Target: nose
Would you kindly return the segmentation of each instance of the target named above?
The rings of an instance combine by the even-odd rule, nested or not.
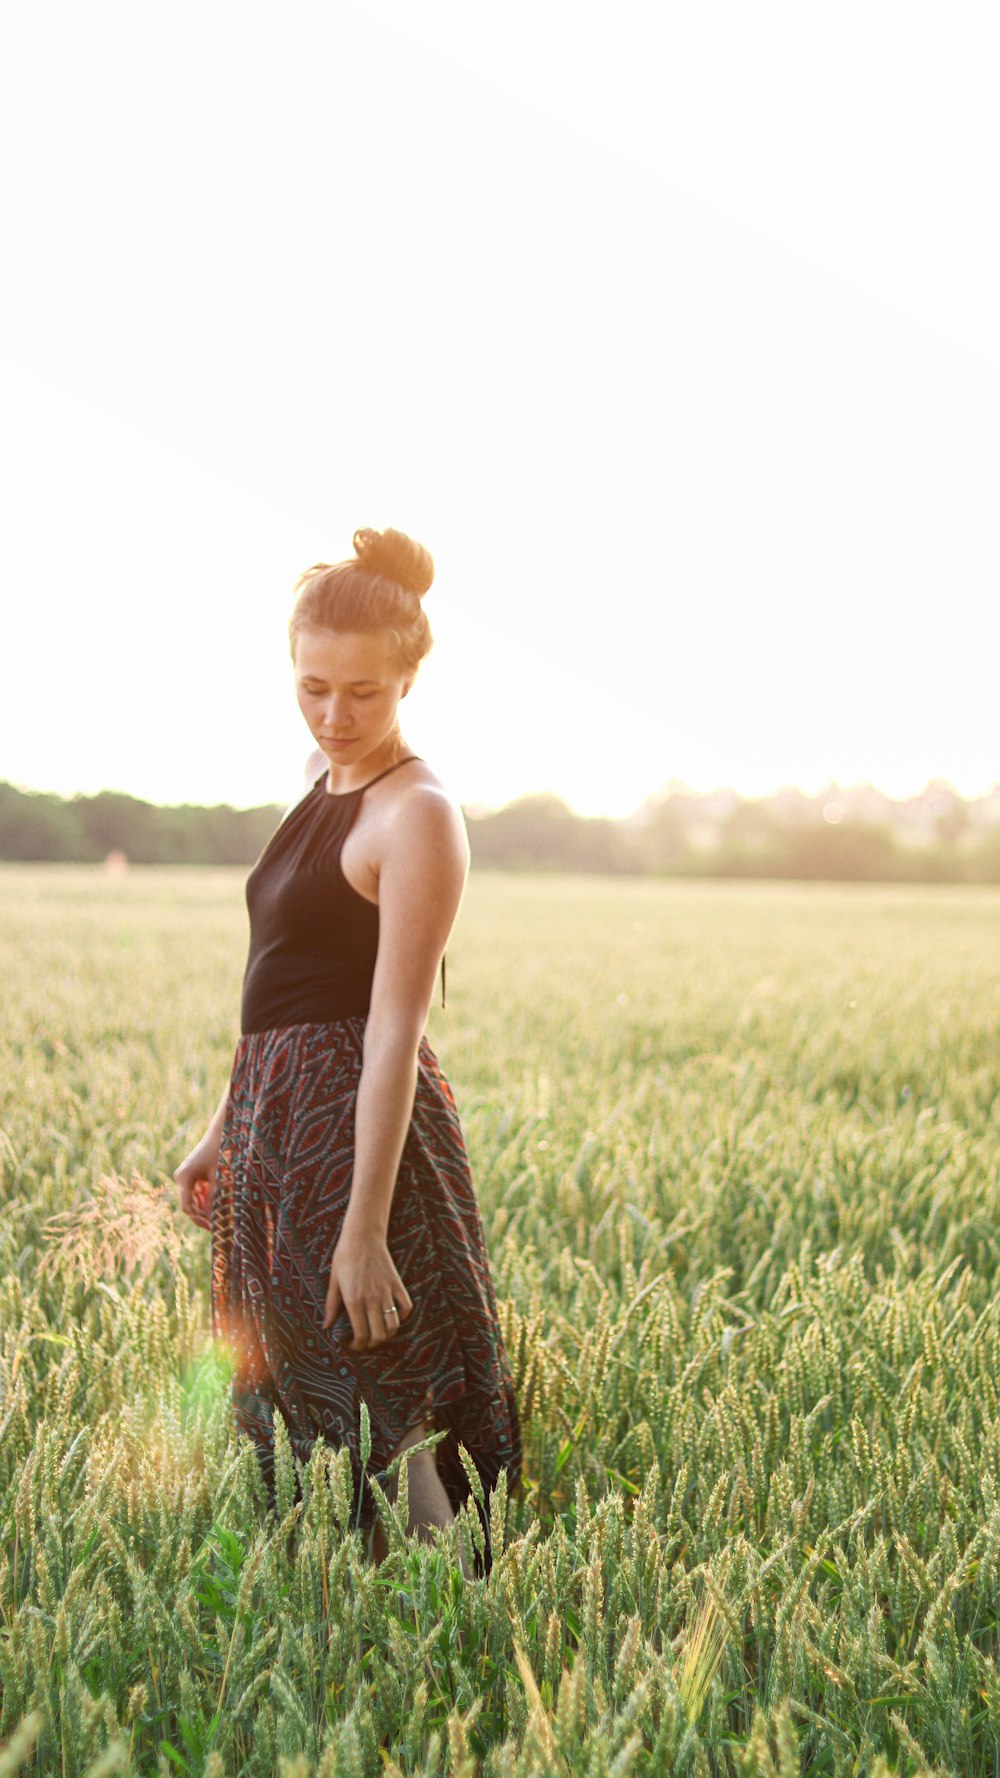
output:
[[[322,729],[325,734],[338,734],[349,729],[348,708],[345,700],[334,695],[325,704],[323,710]]]

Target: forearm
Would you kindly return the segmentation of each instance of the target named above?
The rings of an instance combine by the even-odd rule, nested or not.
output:
[[[220,1143],[222,1128],[228,1103],[229,1087],[228,1082],[218,1105],[209,1123],[202,1141],[205,1144],[217,1150]]]
[[[356,1096],[353,1181],[344,1223],[353,1229],[386,1238],[397,1175],[413,1107],[417,1075],[417,1041],[408,1032],[391,1028],[380,1030],[369,1027],[365,1036],[363,1065]]]
[[[174,1172],[174,1178],[181,1188],[181,1208],[200,1226],[208,1228],[207,1209],[204,1197],[204,1182],[213,1188],[220,1149],[222,1127],[227,1109],[229,1089],[228,1085],[204,1135]]]
[[[229,1094],[229,1084],[228,1081],[213,1117],[209,1128],[220,1134],[228,1104]]]

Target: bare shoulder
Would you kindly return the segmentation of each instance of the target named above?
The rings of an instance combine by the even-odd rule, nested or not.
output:
[[[467,860],[469,847],[464,817],[458,801],[424,760],[415,760],[408,767],[393,774],[386,782],[387,790],[391,785],[391,794],[386,800],[387,834],[393,844],[401,842],[447,849]]]

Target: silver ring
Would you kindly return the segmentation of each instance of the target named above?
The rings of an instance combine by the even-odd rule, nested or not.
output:
[[[390,1303],[389,1305],[385,1307],[383,1311],[384,1315],[393,1314],[398,1314],[399,1312],[395,1305]]]

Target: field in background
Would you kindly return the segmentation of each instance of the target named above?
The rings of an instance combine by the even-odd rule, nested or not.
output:
[[[449,1007],[432,1011],[429,1034],[455,1089],[473,1163],[523,1418],[526,1477],[509,1504],[492,1499],[497,1559],[489,1583],[463,1584],[454,1546],[479,1530],[472,1512],[432,1547],[399,1536],[380,1572],[362,1562],[341,1461],[318,1446],[295,1536],[264,1515],[253,1455],[230,1434],[226,1376],[208,1342],[208,1239],[179,1216],[169,1173],[202,1131],[229,1073],[246,941],[241,872],[10,866],[0,872],[0,1512],[0,1734],[42,1772],[106,1771],[273,1774],[368,1774],[525,1778],[532,1774],[984,1774],[1000,1771],[1000,1303],[1000,893],[992,889],[711,883],[476,874],[448,958]],[[279,1496],[293,1510],[291,1460],[283,1460]]]

